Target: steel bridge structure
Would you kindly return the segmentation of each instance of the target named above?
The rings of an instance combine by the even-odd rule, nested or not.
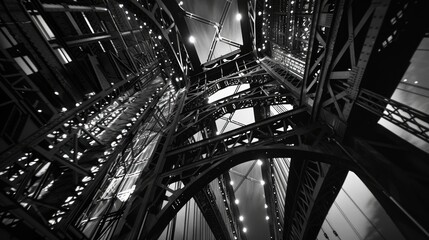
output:
[[[173,240],[179,211],[183,211],[188,220],[184,225],[198,224],[197,239],[247,239],[234,198],[228,170],[244,162],[260,159],[269,218],[270,239],[298,240],[315,239],[349,171],[354,172],[371,191],[407,239],[429,239],[429,198],[426,193],[429,183],[429,155],[377,123],[381,117],[429,145],[429,115],[391,98],[421,40],[429,34],[428,0],[386,0],[226,0],[219,22],[185,11],[181,1],[159,0],[93,0],[89,1],[5,0],[0,3],[1,53],[0,112],[0,226],[6,239],[157,239],[161,236]],[[188,24],[189,19],[215,28],[206,63],[201,63]],[[215,121],[247,107],[253,109],[255,122],[227,132],[217,128]],[[242,43],[223,37],[222,32],[232,2],[238,5]],[[249,88],[212,102],[208,99],[223,88],[247,84]],[[214,51],[219,42],[238,49],[215,59]],[[286,177],[276,169],[277,159],[288,165],[287,187],[279,180]],[[281,109],[275,115],[269,108]],[[286,104],[294,107],[288,110],[282,108]]]

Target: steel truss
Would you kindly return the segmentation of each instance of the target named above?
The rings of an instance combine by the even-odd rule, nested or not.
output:
[[[2,30],[2,36],[7,36],[8,43],[1,51],[1,89],[9,99],[1,104],[2,113],[11,109],[14,113],[7,121],[6,128],[1,129],[2,143],[0,162],[0,180],[2,184],[2,210],[0,216],[2,226],[11,231],[29,229],[49,239],[67,238],[59,225],[68,225],[67,217],[72,215],[73,209],[84,207],[85,201],[97,191],[97,186],[122,148],[121,144],[131,140],[137,126],[150,114],[161,93],[165,91],[163,78],[155,78],[171,71],[167,61],[160,62],[155,59],[165,54],[156,54],[153,46],[157,42],[145,35],[145,30],[124,21],[120,12],[113,17],[110,11],[115,11],[120,8],[105,5],[91,6],[86,5],[46,4],[39,1],[29,1],[25,4],[19,1],[4,1],[0,5]],[[32,72],[28,72],[19,62],[13,60],[18,57],[24,59],[27,65],[32,66]],[[69,53],[63,60],[54,52],[60,49]],[[86,238],[72,226],[70,231],[80,238]],[[60,29],[52,16],[63,25]],[[47,25],[52,32],[46,35]],[[73,38],[68,35],[73,32],[77,33]],[[45,24],[40,26],[41,18]]]
[[[343,1],[316,1],[314,8],[310,33],[309,48],[302,82],[298,79],[288,78],[286,74],[288,66],[282,68],[279,64],[272,63],[265,66],[272,75],[280,81],[297,96],[296,90],[300,89],[300,105],[311,107],[312,121],[325,121],[332,127],[339,138],[344,137],[354,103],[379,116],[385,118],[410,132],[416,136],[427,140],[427,115],[410,109],[394,101],[388,99],[393,92],[394,80],[386,86],[389,90],[382,90],[384,97],[362,88],[362,81],[366,81],[366,86],[372,86],[380,83],[371,83],[376,70],[367,68],[368,63],[375,61],[388,52],[387,48],[398,36],[399,31],[393,29],[400,28],[401,24],[396,24],[398,12],[405,14],[401,21],[412,19],[411,12],[416,11],[414,6],[410,6],[404,2],[394,5],[389,1]],[[314,238],[318,232],[309,225],[309,221],[319,221],[323,214],[318,219],[309,215],[316,214],[292,208],[285,216],[285,224],[287,224],[287,216],[296,216],[287,226],[291,227],[285,231],[284,239],[301,239]],[[308,203],[299,198],[299,192],[292,197],[288,202],[308,207]],[[378,181],[370,177],[368,184],[374,184]],[[417,222],[420,233],[427,234]],[[305,186],[300,181],[298,188],[304,190]],[[402,75],[398,72],[394,77],[399,79]],[[415,222],[414,217],[409,217],[410,222]],[[413,52],[412,46],[407,51]],[[414,3],[418,5],[425,5],[421,3]],[[291,186],[288,185],[288,193]],[[348,33],[343,35],[339,33]]]
[[[365,89],[361,89],[356,104],[378,116],[383,118],[389,121],[407,131],[413,135],[429,143],[429,115],[403,104],[398,102],[391,99],[387,99],[382,96],[370,91]]]
[[[10,224],[28,223],[33,218],[41,218],[48,227],[57,224],[76,202],[76,198],[81,194],[86,197],[90,195],[86,187],[96,175],[101,177],[113,158],[109,156],[117,144],[110,147],[110,143],[122,141],[117,138],[118,134],[125,139],[130,135],[125,134],[131,130],[130,126],[134,125],[134,122],[138,122],[139,116],[146,116],[150,108],[145,111],[139,107],[136,109],[116,107],[111,110],[109,114],[118,114],[120,119],[108,115],[108,108],[124,94],[115,94],[101,100],[99,105],[95,100],[93,105],[85,104],[80,112],[71,111],[63,116],[65,120],[58,122],[52,122],[46,128],[42,128],[36,135],[29,139],[30,145],[24,145],[26,150],[24,155],[19,155],[19,160],[8,165],[5,160],[1,163],[6,165],[0,180],[7,185],[7,193],[23,206],[31,214],[25,215],[9,215],[16,212],[2,212],[2,220],[7,219]],[[134,88],[141,84],[155,92],[158,84],[152,85],[138,81],[124,93],[134,95]],[[106,115],[87,114],[85,117],[83,114],[102,110],[105,109]],[[148,80],[153,78],[152,72],[139,80]],[[118,111],[125,111],[122,116]],[[135,119],[130,121],[128,115]],[[100,109],[96,108],[98,104]],[[83,195],[84,188],[86,191]]]
[[[247,125],[220,135],[215,135],[211,122],[225,114],[233,112],[237,109],[251,107],[266,107],[274,105],[289,104],[293,103],[293,96],[284,88],[275,83],[266,71],[258,65],[230,74],[218,75],[212,81],[209,74],[197,78],[189,88],[187,95],[179,103],[179,107],[169,132],[164,141],[158,148],[153,167],[151,176],[142,179],[140,188],[124,213],[123,220],[115,236],[129,239],[133,238],[156,239],[170,220],[190,198],[211,181],[230,168],[244,161],[248,161],[256,156],[263,158],[292,156],[298,158],[302,157],[327,163],[324,169],[309,171],[309,176],[305,179],[309,181],[314,178],[314,172],[321,174],[318,179],[321,183],[306,182],[308,193],[317,196],[319,187],[342,183],[324,175],[329,172],[328,164],[338,164],[344,168],[353,168],[345,158],[335,150],[326,150],[326,135],[330,130],[319,124],[303,125],[309,115],[306,107],[299,108],[264,119],[253,124]],[[250,82],[250,88],[214,102],[201,101],[223,87]],[[312,202],[312,207],[303,209],[314,214],[313,205],[323,204],[330,206],[328,199],[332,199],[335,194],[328,194],[320,197],[317,203]],[[169,187],[174,182],[181,182],[186,183],[182,188],[176,189]],[[198,141],[191,136],[199,132],[203,135],[203,140]],[[161,206],[162,201],[168,202]]]
[[[312,101],[313,108],[312,113],[314,121],[324,110],[339,117],[342,122],[346,122],[348,118],[353,104],[356,98],[365,69],[375,47],[375,42],[385,18],[390,1],[368,1],[364,3],[355,1],[334,1],[316,2],[309,44],[309,52],[301,90],[302,104]],[[338,89],[339,84],[346,87]],[[341,35],[340,31],[349,35]]]
[[[262,59],[262,65],[272,77],[276,79],[282,84],[296,97],[300,98],[299,105],[309,107],[311,111],[312,121],[325,121],[332,127],[339,138],[343,137],[346,132],[348,123],[354,104],[390,121],[414,135],[427,141],[427,128],[428,120],[426,114],[418,112],[389,99],[393,92],[392,83],[402,76],[399,72],[386,87],[387,90],[378,89],[383,96],[362,88],[361,83],[366,79],[366,86],[381,86],[381,83],[369,83],[379,79],[372,78],[377,70],[367,68],[368,63],[382,58],[383,54],[388,55],[388,48],[397,38],[402,26],[400,22],[414,21],[411,12],[415,11],[417,5],[423,7],[423,3],[414,3],[413,7],[404,1],[394,5],[389,1],[338,1],[315,1],[311,18],[310,35],[308,42],[308,52],[303,76],[296,70],[301,67],[292,61],[293,58],[298,59],[304,54],[294,51],[294,46],[280,46],[285,49],[272,49],[274,57],[279,59]],[[284,231],[284,239],[301,239],[314,238],[318,232],[309,225],[308,221],[318,219],[309,216],[314,213],[304,211],[298,208],[286,209],[285,222],[289,228]],[[287,202],[308,207],[308,204],[299,197],[299,193],[290,192],[291,186],[288,185],[288,193],[291,197]],[[305,190],[305,185],[299,181],[298,189]],[[403,52],[413,52],[413,46]],[[287,216],[294,216],[293,220],[288,222]],[[296,36],[290,36],[294,38],[291,44],[296,40]],[[282,35],[288,36],[285,31]],[[302,15],[297,14],[298,19]],[[303,47],[301,51],[307,50]]]
[[[427,141],[427,116],[361,88],[368,62],[374,59],[375,50],[380,51],[390,43],[378,36],[386,37],[386,26],[397,9],[391,8],[390,0],[376,0],[298,1],[302,10],[307,2],[311,4],[312,13],[300,12],[293,27],[298,34],[290,47],[300,60],[307,54],[304,73],[271,58],[258,59],[250,52],[261,46],[261,37],[256,30],[261,24],[257,12],[263,9],[261,1],[239,1],[239,9],[245,13],[241,23],[244,43],[240,50],[201,66],[194,46],[185,41],[190,35],[183,17],[191,17],[174,1],[120,1],[118,5],[108,2],[108,8],[88,6],[81,9],[91,21],[108,18],[114,25],[115,31],[92,32],[85,26],[83,17],[72,16],[74,6],[37,4],[28,9],[41,11],[50,18],[48,12],[66,12],[70,28],[78,33],[77,37],[61,36],[47,43],[38,35],[36,44],[20,39],[28,48],[45,50],[42,54],[33,53],[46,69],[60,64],[51,60],[51,46],[64,46],[78,57],[80,44],[94,55],[103,56],[97,42],[112,39],[121,42],[122,54],[104,54],[114,67],[115,77],[106,77],[107,69],[100,69],[101,57],[96,59],[91,55],[87,59],[102,90],[70,111],[61,113],[28,138],[11,148],[0,157],[1,181],[6,185],[7,193],[0,193],[5,211],[1,212],[2,224],[9,226],[25,224],[47,238],[103,238],[107,236],[120,239],[156,239],[183,206],[194,196],[205,217],[214,216],[216,220],[207,220],[216,237],[229,239],[226,222],[219,215],[219,206],[211,202],[211,192],[207,184],[219,176],[219,183],[231,202],[233,191],[228,183],[227,169],[246,161],[261,157],[266,163],[277,157],[293,157],[285,202],[284,219],[274,221],[270,230],[271,236],[277,239],[300,239],[315,238],[330,206],[338,192],[348,169],[368,178],[371,185],[377,183],[359,162],[359,153],[351,154],[337,141],[345,136],[347,126],[354,104],[386,118]],[[135,183],[135,193],[117,208],[114,207],[118,191],[112,191],[106,199],[96,191],[105,189],[111,179],[126,177],[127,156],[134,157],[140,153],[131,147],[149,116],[156,122],[155,127],[148,130],[160,134],[152,154],[143,171],[132,173],[142,175]],[[147,64],[162,47],[154,48],[153,44],[163,44],[178,71],[165,72],[163,77],[185,76],[185,83],[174,83],[184,88],[161,110],[155,105],[168,87],[159,88],[161,80],[152,80],[161,73],[159,66],[165,63]],[[229,113],[246,108],[254,108],[256,122],[219,135],[214,121]],[[8,93],[21,91],[13,81],[32,83],[13,62],[2,59],[2,63],[9,64],[16,70],[2,76],[10,85],[1,85]],[[219,90],[229,86],[249,83],[248,89],[211,103],[207,99]],[[63,195],[54,201],[45,202],[37,197],[49,192],[51,197],[56,191],[47,191],[54,186],[54,190],[64,187],[65,180],[73,182],[72,188],[60,191]],[[142,45],[138,24],[144,20],[156,31]],[[228,215],[233,233],[242,238],[237,211],[233,209]],[[291,103],[295,108],[272,116],[266,113],[270,106],[278,106]],[[21,110],[29,107],[20,105],[15,95],[9,94],[7,102],[0,107],[11,105]],[[102,214],[91,214],[91,209],[101,200],[108,203]],[[265,190],[270,205],[276,206],[277,197],[267,183]],[[127,22],[122,9],[123,5],[136,16],[136,22]],[[60,74],[43,72],[47,78],[57,77],[64,88],[67,83]],[[85,231],[91,219],[100,222],[90,234]],[[130,99],[130,111],[114,117],[115,111],[125,110],[126,99]],[[154,56],[148,58],[138,57],[138,52],[148,52]],[[302,23],[311,28],[308,33],[297,26]],[[154,138],[148,138],[139,147],[145,147]],[[277,231],[277,223],[282,223],[282,234]],[[8,52],[2,50],[2,56],[12,59]],[[26,34],[34,34],[34,29],[25,28]],[[103,15],[109,9],[116,17]],[[138,99],[135,95],[143,92],[145,97]],[[111,88],[107,80],[116,79]],[[36,87],[30,86],[26,90],[37,91]],[[200,133],[202,141],[193,137]],[[263,174],[269,173],[267,163]],[[384,108],[388,103],[394,110]],[[383,185],[376,190],[383,193]],[[211,52],[217,43],[213,40]],[[187,79],[190,73],[195,74],[191,79]],[[219,28],[215,36],[221,36]],[[400,115],[400,121],[392,115]]]

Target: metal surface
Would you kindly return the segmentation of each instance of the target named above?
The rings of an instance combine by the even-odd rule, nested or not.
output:
[[[425,178],[425,155],[418,151],[413,157],[400,149],[414,149],[392,136],[379,131],[372,118],[384,118],[429,143],[428,115],[389,99],[395,82],[409,59],[394,60],[402,68],[388,73],[386,88],[377,76],[377,61],[384,60],[393,64],[389,56],[402,48],[410,56],[418,37],[404,38],[402,34],[423,33],[406,23],[419,23],[412,15],[423,3],[418,1],[354,0],[238,1],[243,46],[222,36],[221,31],[232,1],[226,1],[219,23],[185,11],[177,1],[95,1],[93,6],[83,1],[54,5],[48,1],[8,1],[1,2],[0,35],[6,40],[1,49],[1,111],[9,114],[2,120],[0,170],[2,209],[0,213],[1,223],[17,236],[27,237],[33,234],[49,239],[156,239],[160,236],[173,239],[183,217],[175,215],[183,211],[184,229],[197,222],[207,236],[223,239],[246,239],[238,208],[234,203],[235,195],[228,170],[242,162],[263,158],[262,175],[266,182],[264,189],[269,216],[270,236],[274,239],[314,239],[342,184],[347,170],[356,171],[389,211],[407,236],[428,235],[423,223],[427,220],[416,208],[425,209],[424,203],[406,199],[408,184],[424,193],[420,180]],[[188,41],[190,34],[185,17],[217,28],[209,50],[208,62],[201,65],[194,45]],[[228,131],[216,125],[216,119],[232,123],[234,112],[251,108],[255,122],[248,124],[233,122],[239,127]],[[212,59],[218,41],[241,48],[217,59]],[[210,97],[231,86],[235,86],[234,94],[209,102]],[[356,127],[362,112],[371,118],[362,128]],[[398,154],[411,164],[397,163],[393,155]],[[408,170],[410,178],[400,182]],[[189,216],[190,207],[195,216]]]

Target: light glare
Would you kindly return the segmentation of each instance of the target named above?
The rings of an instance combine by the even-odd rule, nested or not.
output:
[[[196,41],[194,36],[191,35],[189,38],[189,42],[191,43],[195,43],[195,41]]]
[[[242,15],[239,13],[237,13],[236,16],[236,20],[239,21],[242,19]]]

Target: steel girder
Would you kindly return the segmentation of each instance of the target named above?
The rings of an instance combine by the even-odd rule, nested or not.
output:
[[[102,152],[105,144],[93,130],[99,128],[106,130],[112,121],[112,116],[99,118],[96,124],[88,123],[96,120],[96,112],[104,111],[108,106],[116,101],[123,102],[128,95],[133,95],[144,87],[160,73],[157,63],[147,66],[146,73],[141,76],[124,64],[121,59],[113,55],[109,55],[107,60],[112,67],[111,71],[116,71],[115,75],[109,75],[116,77],[115,81],[107,86],[101,84],[103,91],[90,95],[86,100],[79,103],[72,109],[58,115],[23,141],[4,152],[1,157],[2,181],[8,194],[13,196],[14,200],[24,205],[29,213],[24,215],[14,210],[3,212],[2,216],[13,220],[2,222],[6,224],[17,224],[38,221],[42,220],[40,224],[34,224],[32,228],[36,228],[36,232],[43,231],[40,227],[46,224],[46,228],[58,222],[69,209],[73,201],[67,200],[66,205],[64,202],[68,195],[75,196],[81,194],[86,185],[81,187],[80,179],[84,176],[91,177],[93,176],[91,167],[97,168],[100,163],[96,161],[89,163],[86,154],[80,155],[84,149],[94,154],[92,150]],[[98,61],[90,57],[90,63],[99,81],[103,80],[103,72],[98,65]],[[57,184],[64,184],[64,179],[73,180],[63,188]],[[55,223],[49,220],[55,212]],[[65,93],[59,90],[57,95]],[[80,190],[75,191],[76,185]],[[50,195],[47,191],[54,192]],[[47,69],[39,69],[44,72]]]
[[[265,179],[266,182],[264,186],[264,192],[266,201],[268,206],[276,206],[276,197],[274,193],[273,189],[275,185],[273,178],[274,174],[271,166],[272,160],[264,159],[263,158],[263,163],[261,167],[261,171],[263,179]],[[270,219],[269,224],[270,234],[273,239],[281,239],[280,237],[282,233],[283,232],[277,231],[279,225],[283,225],[281,224],[280,223],[280,219],[277,219],[276,215],[276,207],[268,207],[268,212],[269,212],[268,216],[271,216],[271,221]]]
[[[421,9],[427,9],[427,4],[416,1],[412,3],[403,2],[377,1],[358,2],[354,1],[326,1],[327,5],[316,5],[315,9],[320,11],[313,14],[312,35],[301,92],[301,104],[305,105],[312,104],[313,121],[320,118],[327,122],[334,130],[339,137],[352,138],[345,135],[348,123],[353,122],[354,126],[357,118],[362,119],[362,111],[357,115],[350,117],[354,103],[376,115],[376,118],[383,117],[419,137],[423,139],[427,139],[427,129],[423,126],[427,121],[427,115],[410,109],[392,100],[388,100],[405,70],[402,64],[394,62],[404,70],[395,69],[391,81],[381,84],[380,79],[376,77],[380,71],[376,66],[389,66],[389,54],[396,56],[393,51],[404,52],[403,56],[410,56],[417,45],[415,39],[409,39],[410,47],[404,42],[405,37],[401,36],[401,31],[422,36],[422,29],[416,30],[417,26],[422,26],[421,21],[416,20],[418,15],[423,18]],[[408,224],[413,225],[414,233],[406,233],[410,230],[404,230],[404,234],[422,234],[427,236],[427,232],[414,217],[419,215],[415,212],[412,217],[400,204],[396,210],[389,206],[391,212],[404,211],[402,218],[408,214]],[[375,178],[362,175],[363,178],[371,178],[366,183],[370,185],[388,176]],[[384,192],[388,189],[388,185],[377,185],[380,191]],[[406,28],[397,22],[398,17],[404,22],[410,22]],[[395,38],[401,45],[406,50],[395,48]],[[303,235],[298,234],[295,239],[302,239]],[[376,90],[379,94],[361,87]],[[409,58],[405,57],[401,61],[407,62]],[[384,201],[385,206],[392,205]],[[338,33],[349,33],[344,36]],[[326,9],[334,9],[330,13]],[[348,129],[349,133],[356,130]],[[374,159],[381,156],[373,155]],[[398,223],[404,221],[398,218]],[[390,197],[392,202],[397,201]],[[374,194],[379,197],[379,192]],[[370,165],[365,167],[371,169]]]
[[[240,92],[220,100],[212,104],[207,104],[195,110],[184,112],[181,120],[179,123],[175,136],[181,139],[185,139],[191,136],[197,132],[203,130],[207,125],[211,121],[218,119],[227,113],[232,113],[239,109],[261,106],[268,107],[272,105],[291,104],[293,103],[293,99],[289,93],[284,93],[280,87],[276,85],[266,87],[262,84]]]
[[[155,157],[154,167],[157,161],[160,164],[155,172],[143,180],[140,187],[124,215],[122,222],[118,228],[116,236],[155,239],[162,232],[169,221],[192,196],[203,186],[231,167],[249,159],[248,156],[266,155],[266,157],[284,156],[286,152],[290,152],[291,156],[316,156],[321,156],[316,160],[338,165],[350,169],[354,167],[345,159],[334,154],[322,153],[318,146],[327,144],[325,137],[326,132],[321,125],[316,125],[299,127],[307,115],[307,108],[302,108],[293,110],[277,115],[220,135],[214,135],[209,123],[202,123],[198,130],[194,128],[199,124],[197,118],[207,116],[214,116],[222,107],[236,106],[227,111],[232,111],[241,107],[252,106],[264,106],[274,104],[285,90],[272,82],[264,70],[257,66],[237,72],[238,68],[220,79],[210,80],[208,73],[193,81],[193,85],[178,112],[173,123],[169,128],[171,132],[161,141],[167,141],[158,147],[156,157],[164,154],[165,158]],[[211,90],[211,86],[237,84],[248,81],[254,81],[251,88],[243,93],[239,93],[213,103],[197,104],[192,103],[200,96],[207,96],[214,93],[218,88]],[[202,134],[208,138],[197,142],[187,137],[203,129],[209,132]],[[188,182],[180,189],[173,190],[167,186],[177,181]],[[289,103],[292,101],[284,99],[278,103]],[[237,160],[232,161],[231,157],[238,155]],[[163,200],[167,201],[167,205],[160,205]],[[305,142],[312,144],[312,146],[302,144]],[[144,208],[137,209],[142,203]],[[129,228],[134,230],[128,235]],[[152,185],[153,193],[149,191]],[[185,110],[188,103],[190,107]],[[190,132],[183,135],[186,130]],[[164,197],[167,192],[169,197]]]
[[[245,53],[253,51],[256,51],[256,19],[257,13],[255,3],[257,1],[238,0],[238,10],[242,17],[240,21],[242,34],[243,44],[241,51]]]
[[[330,208],[343,184],[349,169],[342,168],[337,165],[330,165],[305,159],[298,159],[294,158],[291,162],[290,172],[285,203],[285,214],[283,239],[312,239],[316,238],[322,224]]]
[[[213,196],[209,193],[211,193],[211,189],[206,186],[199,192],[194,196],[194,199],[197,203],[204,217],[211,228],[212,232],[216,239],[226,239],[224,240],[230,239],[231,233],[229,233],[226,224],[230,224],[228,222],[224,222],[219,211],[218,207],[214,201]]]
[[[235,203],[235,192],[231,184],[230,185],[231,180],[231,176],[230,176],[229,172],[223,174],[218,178],[221,186],[226,194],[226,196],[227,202],[226,200],[227,205],[230,210],[230,211],[226,212],[230,215],[229,216],[228,215],[231,226],[233,232],[231,233],[238,239],[240,239],[247,240],[247,236],[240,231],[243,227],[243,223],[239,219],[240,214],[239,211],[238,207]]]
[[[95,118],[88,120],[81,115],[71,115],[72,119],[77,116],[82,122],[82,127],[75,127],[72,120],[61,122],[42,136],[40,142],[27,149],[26,154],[13,164],[2,170],[2,180],[7,186],[8,195],[13,196],[14,200],[26,206],[29,216],[36,215],[49,225],[55,225],[61,220],[66,221],[65,216],[73,215],[68,211],[78,205],[82,207],[81,198],[87,198],[96,192],[94,187],[87,187],[88,183],[94,186],[98,180],[90,181],[96,173],[99,180],[109,167],[111,161],[104,158],[109,149],[106,145],[118,140],[115,136],[122,133],[129,126],[133,125],[129,118],[134,117],[136,112],[140,115],[140,107],[134,110],[123,109],[124,113],[132,115],[122,116],[127,121],[122,121],[122,127],[113,125],[111,116],[104,117],[91,127]],[[44,143],[59,134],[60,140],[48,146]],[[17,221],[21,220],[25,223],[27,219],[19,219],[24,215],[16,215]],[[116,127],[119,132],[111,131],[110,128]],[[90,111],[96,110],[92,106],[86,109]],[[93,131],[98,128],[105,128],[97,132]],[[57,220],[51,222],[52,215]],[[100,135],[100,131],[105,132],[104,136]],[[113,138],[106,135],[109,131]],[[106,100],[102,98],[104,106]],[[5,212],[3,212],[3,217],[7,216]],[[119,100],[114,98],[111,100]]]
[[[306,68],[303,78],[299,76],[291,77],[291,71],[277,63],[268,59],[262,61],[264,68],[275,78],[279,80],[300,100],[301,105],[308,106],[311,110],[313,122],[321,118],[327,122],[339,136],[344,136],[346,128],[346,123],[350,113],[350,108],[354,104],[366,66],[376,45],[375,40],[381,31],[380,29],[385,21],[390,1],[370,1],[366,3],[351,1],[316,1],[314,8],[310,33],[309,50],[307,57]],[[286,214],[295,219],[291,220],[285,219],[285,223],[288,227],[284,235],[284,239],[302,239],[314,234],[310,238],[315,236],[317,231],[308,226],[309,216],[313,214],[310,209],[308,213],[300,208],[295,208]],[[289,196],[296,196],[289,199],[288,203],[308,207],[308,203],[302,201],[296,193],[289,193]],[[323,186],[323,178],[319,175],[314,182],[320,182],[314,186]],[[305,189],[304,183],[298,182],[297,189]],[[316,197],[319,189],[313,188]],[[340,32],[347,32],[348,36],[341,35]],[[306,178],[302,174],[299,179]],[[301,173],[306,175],[306,170]]]
[[[146,169],[144,167],[147,163],[138,156],[144,155],[144,150],[158,138],[155,133],[162,132],[167,123],[163,112],[171,109],[169,97],[173,87],[169,85],[165,85],[154,97],[149,104],[140,101],[136,102],[137,110],[140,110],[140,106],[145,105],[147,110],[136,115],[132,114],[125,116],[125,124],[132,127],[127,129],[126,134],[120,128],[118,132],[125,135],[120,138],[116,147],[104,152],[106,162],[101,168],[89,186],[81,192],[82,197],[76,200],[78,203],[72,208],[70,212],[57,228],[75,237],[73,229],[79,230],[90,238],[98,239],[103,237],[106,231],[111,233],[120,217],[126,205],[126,199],[120,200],[121,204],[117,202],[120,198],[120,194],[122,183],[116,186],[112,179],[118,179],[122,182],[132,175],[138,176],[145,173]],[[101,219],[95,228],[91,226],[87,227],[88,223],[95,219]],[[99,207],[104,201],[107,208]],[[127,184],[133,184],[134,182],[125,182],[125,189]],[[162,101],[162,109],[157,105]],[[94,211],[94,209],[103,209],[100,212]],[[129,118],[135,123],[130,125]],[[147,86],[148,90],[154,86]],[[112,129],[117,126],[111,125]]]
[[[164,177],[170,178],[174,181],[191,176],[195,176],[194,181],[189,184],[174,194],[173,193],[174,198],[170,200],[166,207],[162,209],[158,224],[165,224],[167,220],[163,218],[171,214],[174,215],[175,209],[180,208],[182,202],[184,202],[191,197],[193,193],[193,189],[197,189],[202,186],[222,172],[248,159],[252,159],[256,156],[275,157],[282,157],[289,156],[294,157],[303,156],[299,154],[296,155],[292,153],[297,149],[297,153],[301,151],[300,147],[286,147],[283,145],[277,147],[276,145],[266,146],[257,143],[235,148],[233,147],[228,148],[229,150],[225,153],[214,154],[203,159],[195,160],[190,163],[181,165],[181,167],[169,171],[163,174]],[[331,163],[345,162],[345,159],[331,162],[332,158],[322,154],[318,159],[322,159]],[[163,231],[157,227],[152,230],[155,231],[148,234],[149,239],[156,237],[157,231]],[[204,151],[203,156],[212,152],[216,152],[211,148]],[[313,153],[307,152],[309,158],[313,159],[314,156],[310,157]],[[196,152],[203,148],[200,146],[195,148]],[[312,151],[316,148],[310,148],[300,146]],[[286,154],[289,148],[291,155]],[[215,145],[222,145],[219,143],[212,143]],[[223,142],[228,141],[226,137]],[[189,152],[191,148],[186,151]],[[177,159],[176,155],[173,156]],[[269,144],[269,142],[264,143]]]
[[[141,77],[137,76],[130,76],[116,84],[114,87],[102,92],[87,100],[75,108],[63,113],[53,121],[46,124],[35,133],[18,144],[2,153],[0,160],[0,168],[3,168],[12,164],[15,159],[24,152],[25,149],[31,146],[35,146],[41,142],[46,135],[57,129],[60,126],[70,120],[79,115],[80,122],[84,122],[86,117],[90,117],[86,111],[94,111],[90,108],[97,105],[104,105],[108,102],[115,98],[110,95],[117,96],[141,82],[147,83],[147,81],[154,78],[160,72],[156,63],[148,67],[148,74]]]
[[[374,40],[379,34],[387,12],[390,1],[368,1],[364,3],[353,1],[328,1],[321,5],[317,1],[313,15],[313,19],[309,49],[301,92],[301,105],[313,101],[313,121],[322,113],[340,133],[345,131],[345,123],[348,119],[351,107],[356,99],[360,84],[367,64],[372,55],[375,44]],[[332,114],[338,117],[339,121],[332,119]],[[341,32],[348,35],[337,34]]]
[[[395,101],[391,99],[387,99],[380,95],[365,89],[361,89],[356,104],[361,107],[371,112],[376,115],[389,121],[407,131],[413,135],[419,138],[428,143],[429,143],[429,115],[399,102]]]
[[[171,115],[164,129],[167,132],[161,137],[147,169],[150,172],[139,181],[139,185],[123,213],[122,218],[115,231],[114,237],[117,237],[129,239],[140,239],[146,235],[146,226],[157,220],[153,213],[160,207],[166,190],[170,190],[169,185],[162,185],[160,182],[159,176],[163,171],[167,162],[165,156],[167,149],[171,143],[176,124],[179,120],[180,113],[184,106],[186,89],[178,93],[179,94],[176,107],[174,105],[174,111]]]
[[[304,135],[317,132],[318,127],[291,130],[286,132],[274,129],[288,128],[289,121],[305,110],[299,109],[269,118],[261,122],[257,123],[205,140],[185,146],[181,146],[176,149],[170,150],[166,155],[170,162],[174,160],[176,167],[161,174],[158,184],[165,184],[178,181],[182,179],[194,179],[182,189],[174,190],[166,205],[157,214],[158,222],[154,222],[145,236],[146,238],[151,239],[155,238],[163,230],[163,226],[168,223],[168,219],[174,215],[187,200],[193,196],[194,191],[200,188],[196,186],[203,186],[220,174],[231,167],[249,159],[248,157],[262,155],[269,157],[284,156],[285,152],[289,150],[293,156],[307,155],[311,155],[315,154],[319,156],[318,160],[338,164],[344,166],[348,165],[345,159],[339,159],[328,154],[329,156],[321,157],[325,155],[318,153],[317,146],[311,146],[299,145],[299,139],[305,138]],[[270,145],[276,142],[283,140],[290,143],[296,142],[296,146],[274,145]],[[261,134],[262,132],[267,138],[265,139]],[[232,155],[237,157],[231,160]],[[311,137],[315,140],[319,137]]]
[[[332,85],[342,81],[339,79],[349,79],[349,88],[357,90],[360,85],[360,79],[356,79],[356,75],[348,74],[355,66],[359,66],[361,71],[365,70],[366,63],[374,45],[362,42],[366,39],[372,39],[377,36],[379,27],[383,21],[383,17],[387,9],[389,1],[363,4],[340,0],[336,1],[315,2],[309,42],[309,53],[307,57],[306,68],[302,81],[285,81],[286,85],[301,99],[300,104],[309,106],[311,109],[312,121],[322,119],[328,122],[339,136],[344,136],[348,115],[345,111],[348,105],[343,103],[339,104],[339,99],[349,99],[351,91],[334,91]],[[300,173],[296,178],[291,178],[288,185],[285,212],[285,226],[284,239],[301,239],[314,238],[318,233],[321,224],[344,180],[347,172],[343,170],[338,170],[333,166],[313,165],[306,161],[301,167]],[[342,29],[348,29],[349,37],[345,37],[337,33],[345,31]],[[368,27],[363,32],[365,39],[357,35],[364,26]],[[292,160],[292,166],[297,166],[296,159]],[[359,62],[355,56],[355,52],[361,57]],[[372,11],[376,11],[372,16],[373,21],[369,21]],[[344,54],[346,50],[350,51],[348,55]],[[360,19],[356,27],[356,19]],[[367,20],[371,24],[366,24]]]

